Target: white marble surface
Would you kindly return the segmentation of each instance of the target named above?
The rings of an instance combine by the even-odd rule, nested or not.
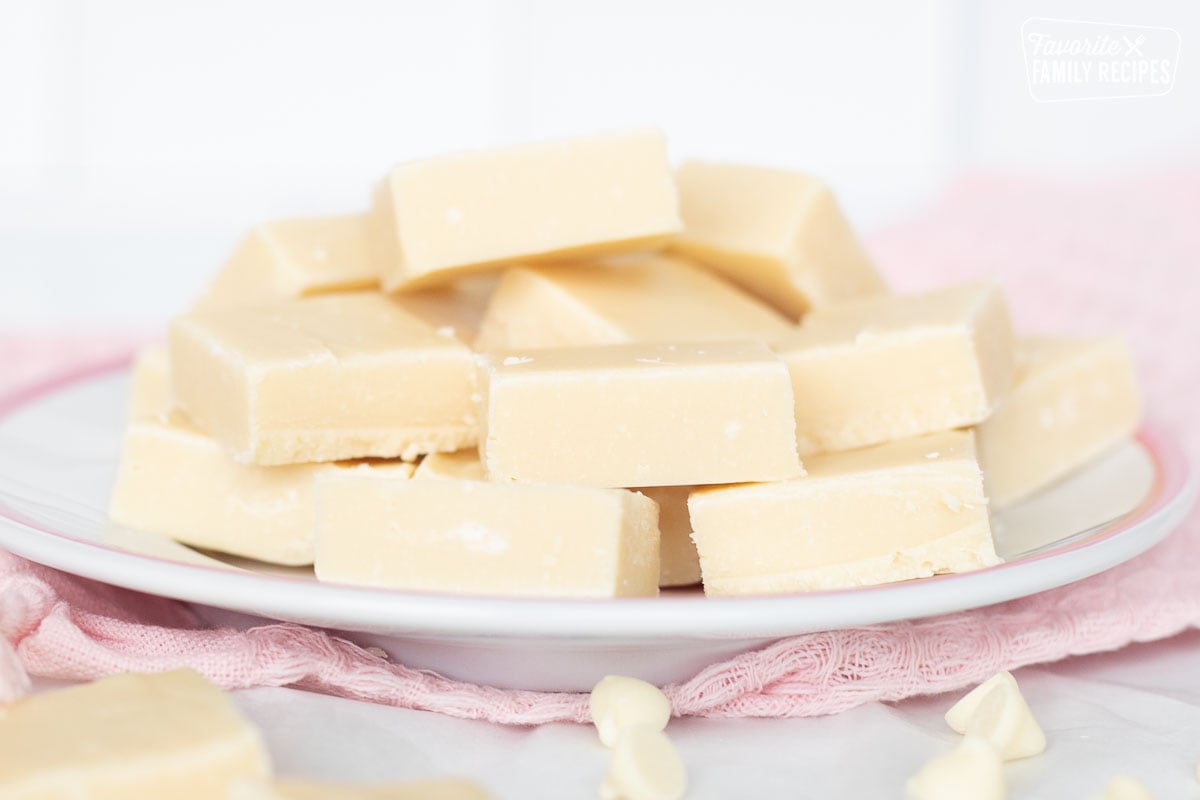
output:
[[[512,728],[283,689],[259,689],[236,693],[237,702],[263,729],[280,774],[351,781],[378,781],[454,775],[474,777],[501,798],[594,798],[606,768],[607,753],[587,726],[560,724],[531,728]],[[1005,767],[1012,800],[1089,798],[1100,793],[1108,778],[1119,772],[1135,775],[1161,799],[1199,797],[1196,766],[1200,751],[1200,632],[1191,632],[1164,642],[1132,646],[1115,653],[1076,658],[1055,665],[1024,669],[1015,673],[1050,742],[1046,754]],[[789,720],[673,720],[668,730],[689,768],[689,798],[901,798],[905,779],[928,758],[951,747],[957,739],[940,718],[954,698],[953,694],[892,704],[872,704],[833,717]]]

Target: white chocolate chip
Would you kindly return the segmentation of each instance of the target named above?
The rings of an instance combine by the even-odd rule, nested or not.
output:
[[[613,748],[609,769],[599,793],[602,800],[675,800],[682,797],[686,789],[686,772],[681,759],[667,736],[658,728],[648,725],[635,725],[623,729]]]
[[[946,722],[954,730],[986,741],[993,746],[1005,761],[1029,757],[1044,752],[1046,745],[1045,736],[1020,692],[1017,682],[1009,672],[1001,672],[971,691],[955,704],[945,715]]]
[[[620,736],[622,728],[640,725],[662,731],[666,727],[671,715],[670,703],[664,694],[656,687],[644,681],[624,676],[606,676],[594,686],[589,699],[589,708],[601,742],[608,747],[613,747]]]
[[[1154,796],[1136,779],[1127,775],[1116,775],[1106,785],[1103,796],[1097,800],[1154,800]]]
[[[928,761],[906,784],[906,795],[909,800],[1004,800],[1006,793],[1001,757],[990,744],[973,737],[968,737],[952,751],[935,757]]]

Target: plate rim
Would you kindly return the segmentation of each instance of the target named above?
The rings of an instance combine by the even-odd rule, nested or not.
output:
[[[73,537],[54,531],[0,501],[0,546],[21,557],[75,575],[132,590],[238,612],[346,630],[425,638],[506,638],[658,640],[769,639],[802,633],[889,623],[984,607],[1069,584],[1119,565],[1149,549],[1175,530],[1195,502],[1198,481],[1181,446],[1156,423],[1144,423],[1136,435],[1156,469],[1152,487],[1136,508],[1060,548],[969,573],[936,576],[915,581],[796,594],[746,597],[540,598],[424,593],[334,584],[171,561]],[[54,394],[129,369],[137,351],[69,368],[0,396],[0,423]],[[970,593],[946,590],[972,582]],[[686,613],[704,607],[704,614]]]

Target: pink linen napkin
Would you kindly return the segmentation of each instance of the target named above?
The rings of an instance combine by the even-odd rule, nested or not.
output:
[[[882,268],[898,289],[914,289],[971,277],[997,278],[1005,285],[1018,325],[1026,331],[1124,331],[1134,345],[1150,413],[1163,429],[1176,432],[1193,457],[1200,452],[1200,425],[1195,418],[1200,382],[1196,348],[1200,340],[1200,275],[1195,260],[1200,248],[1200,170],[1192,169],[1086,184],[980,175],[956,183],[934,208],[873,238],[872,244]],[[836,712],[865,702],[947,691],[980,681],[996,671],[1161,638],[1200,624],[1200,514],[1193,512],[1177,532],[1147,554],[1106,573],[1042,594],[982,609],[922,620],[797,636],[708,667],[689,681],[666,688],[678,715],[731,716],[805,716]],[[0,551],[0,701],[24,691],[25,672],[54,678],[90,679],[120,671],[154,671],[190,664],[226,688],[291,685],[376,702],[510,724],[588,719],[585,695],[502,690],[458,682],[391,662],[342,639],[297,625],[276,624],[243,631],[205,628],[185,604],[110,587],[50,570]],[[71,336],[33,339],[0,336],[0,388],[12,387],[34,373],[76,365],[102,353],[126,352],[129,342]]]

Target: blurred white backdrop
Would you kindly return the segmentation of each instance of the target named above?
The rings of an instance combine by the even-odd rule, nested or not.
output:
[[[1200,132],[1200,4],[1192,0],[1094,0],[777,2],[470,0],[436,3],[375,0],[166,3],[143,0],[0,0],[0,327],[52,328],[80,324],[150,327],[186,303],[248,225],[263,218],[363,209],[369,185],[393,162],[443,151],[648,123],[667,131],[675,159],[696,156],[784,165],[814,171],[832,181],[854,221],[867,229],[907,213],[956,173],[977,168],[1099,175],[1182,159],[1195,163]],[[1038,105],[1029,96],[1019,34],[1030,15],[1173,27],[1183,40],[1174,91],[1161,97]]]

